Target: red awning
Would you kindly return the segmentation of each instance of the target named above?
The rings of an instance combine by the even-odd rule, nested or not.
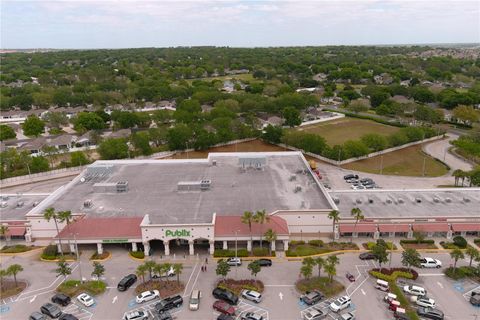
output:
[[[223,236],[235,236],[236,230],[238,236],[250,236],[250,231],[248,225],[241,222],[241,216],[225,216],[217,215],[215,221],[215,226],[214,232],[216,237]],[[277,235],[288,235],[289,231],[287,222],[282,218],[278,216],[274,216],[270,215],[269,221],[263,225],[258,224],[254,223],[252,226],[251,234],[255,236],[259,236],[264,234],[266,230],[271,229],[277,233]]]
[[[382,232],[409,232],[410,230],[410,226],[407,224],[379,224],[379,231]]]
[[[469,231],[480,231],[480,223],[473,223],[469,224],[463,223],[455,223],[451,225],[454,232]]]
[[[26,228],[23,226],[8,226],[8,228],[7,235],[14,236],[24,236],[26,231]]]
[[[448,232],[449,230],[449,225],[446,223],[419,223],[413,225],[413,229],[414,231],[433,232]]]
[[[340,233],[354,233],[352,232],[360,233],[375,232],[376,230],[376,225],[374,224],[357,224],[356,226],[353,224],[341,224],[340,223],[339,228]]]

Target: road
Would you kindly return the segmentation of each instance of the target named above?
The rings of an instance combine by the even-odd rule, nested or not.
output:
[[[466,171],[472,170],[473,166],[469,163],[458,157],[448,152],[448,149],[453,146],[449,143],[452,141],[458,139],[459,136],[452,133],[447,134],[447,139],[438,140],[427,144],[423,146],[423,151],[435,158],[439,159],[445,163],[450,167],[452,171],[459,169]]]

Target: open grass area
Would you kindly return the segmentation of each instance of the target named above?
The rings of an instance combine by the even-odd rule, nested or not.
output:
[[[358,140],[363,134],[376,133],[385,136],[387,136],[400,130],[400,128],[382,124],[368,120],[344,117],[344,118],[297,128],[294,130],[299,130],[310,133],[317,134],[325,138],[328,144],[331,146],[338,144],[342,144],[348,140]]]
[[[204,151],[200,151],[184,152],[178,153],[171,157],[173,159],[181,159],[192,158],[190,159],[199,158],[207,158],[209,152],[264,152],[281,151],[285,151],[285,149],[271,144],[266,143],[260,140],[254,140],[252,141],[246,142],[230,145],[220,147],[216,147],[210,148]]]
[[[382,163],[382,156],[383,158],[383,167],[382,174],[387,175],[412,176],[422,176],[423,162],[425,157],[425,176],[432,177],[442,176],[448,173],[448,169],[444,164],[433,158],[424,154],[421,148],[421,145],[416,145],[388,153],[381,156],[377,156],[371,158],[353,162],[342,166],[343,168],[353,170],[371,173],[380,174],[380,170]]]
[[[20,244],[18,244],[16,245],[8,246],[4,246],[0,251],[0,253],[20,253],[25,252],[39,248],[41,247],[33,246],[28,246]]]
[[[329,277],[313,277],[308,279],[302,279],[296,282],[296,286],[297,290],[304,293],[308,291],[318,290],[324,294],[328,298],[335,296],[344,290],[345,288],[341,283],[333,279],[330,283]]]

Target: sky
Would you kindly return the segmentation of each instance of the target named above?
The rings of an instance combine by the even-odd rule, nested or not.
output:
[[[74,1],[64,0],[51,1],[45,0],[26,1],[20,0],[0,0],[0,16],[1,20],[0,45],[1,49],[26,48],[57,48],[61,49],[199,46],[262,47],[275,46],[342,45],[452,43],[480,43],[480,0],[470,1],[405,0],[393,1],[360,0],[356,1],[335,0],[331,1],[280,1],[276,0],[264,1],[204,1],[200,0],[186,1],[153,0],[149,1],[115,0],[78,0]]]

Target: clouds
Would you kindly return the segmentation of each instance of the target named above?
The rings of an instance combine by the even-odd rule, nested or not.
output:
[[[7,1],[2,2],[2,48],[46,47],[69,48],[204,45],[257,46],[347,44],[423,43],[444,42],[480,42],[479,1],[376,1],[372,0],[358,1],[234,1],[164,1],[94,0],[60,1]]]

